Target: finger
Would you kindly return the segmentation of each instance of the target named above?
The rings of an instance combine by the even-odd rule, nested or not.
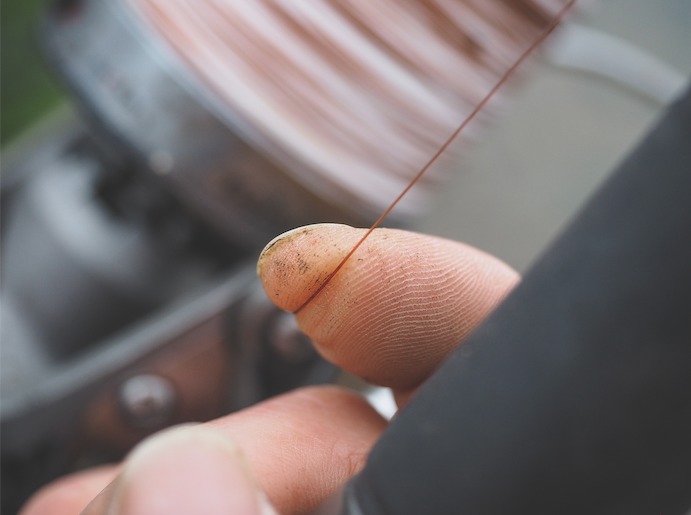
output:
[[[394,388],[399,397],[419,386],[443,360],[492,310],[519,280],[518,275],[503,262],[472,247],[440,238],[391,229],[376,229],[316,297],[300,310],[297,316],[300,327],[315,343],[319,351],[330,361],[371,382]],[[289,311],[297,310],[324,281],[366,231],[336,224],[319,224],[290,231],[274,240],[266,247],[259,259],[258,272],[268,295],[279,307]]]
[[[134,450],[125,462],[123,470],[115,482],[87,507],[83,515],[117,514],[140,515],[179,515],[195,513],[209,514],[268,515],[275,512],[253,478],[248,464],[239,448],[227,436],[208,426],[194,426],[186,425],[166,430],[145,441]]]
[[[282,514],[303,513],[312,509],[333,493],[363,466],[370,448],[386,426],[386,422],[360,396],[335,387],[314,387],[295,391],[197,427],[208,427],[229,440],[234,448],[241,449],[259,489],[265,492],[271,504]],[[150,460],[149,473],[141,472],[141,488],[127,499],[140,499],[144,502],[161,497],[177,500],[175,506],[184,507],[183,501],[194,501],[189,497],[202,495],[201,486],[219,487],[213,478],[226,477],[222,464],[203,465],[193,443],[188,442],[184,449],[161,458],[162,472],[157,471],[158,459]],[[69,506],[57,504],[65,495],[63,479],[47,489],[26,507],[35,506],[43,510],[22,513],[28,515],[79,513],[96,495],[94,488],[80,488],[79,484],[99,484],[102,489],[106,482],[84,473],[69,478],[72,494]],[[85,514],[94,515],[111,512],[119,481],[115,480],[91,505]],[[125,466],[137,455],[136,450],[128,459]],[[147,513],[155,513],[150,506],[146,505]],[[189,513],[207,513],[203,510],[193,510]],[[168,472],[176,472],[166,480]]]
[[[385,429],[387,423],[361,396],[337,387],[323,386],[301,389],[264,402],[230,416],[214,421],[213,425],[231,437],[242,448],[250,463],[260,485],[280,514],[304,513],[311,510],[338,490],[345,482],[362,468],[371,447]]]
[[[21,511],[20,515],[73,515],[83,510],[87,503],[97,495],[117,476],[118,467],[108,465],[69,475],[54,482],[41,489],[38,493],[34,495]]]

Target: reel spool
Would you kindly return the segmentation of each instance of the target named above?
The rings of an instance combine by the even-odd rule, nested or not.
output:
[[[191,209],[232,241],[251,248],[260,246],[277,233],[297,225],[319,221],[334,221],[367,226],[398,194],[461,119],[465,117],[561,6],[562,0],[529,0],[497,2],[443,0],[408,2],[270,2],[158,0],[81,1],[62,3],[45,22],[44,41],[48,53],[99,127],[115,159],[128,154],[148,173],[158,176]],[[419,211],[427,201],[430,184],[443,173],[438,168],[398,206],[391,223],[398,224]]]

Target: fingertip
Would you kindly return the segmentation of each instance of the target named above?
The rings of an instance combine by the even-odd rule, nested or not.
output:
[[[295,312],[318,290],[356,242],[363,230],[340,224],[323,223],[300,227],[281,234],[269,242],[260,254],[257,264],[257,273],[268,296],[278,307],[286,311]]]
[[[371,382],[403,391],[411,391],[429,376],[438,366],[498,304],[520,279],[517,273],[501,261],[477,249],[457,242],[395,229],[377,229],[321,293],[298,314],[299,327],[313,340],[320,353],[330,361]]]
[[[127,459],[122,473],[116,482],[111,499],[107,505],[107,513],[137,515],[204,513],[208,514],[237,513],[260,515],[266,513],[266,498],[258,488],[242,451],[228,436],[209,426],[197,425],[186,425],[172,428],[157,434],[137,446]]]
[[[457,242],[395,229],[376,229],[334,276],[333,274],[367,230],[332,224],[318,224],[293,230],[273,240],[260,255],[258,271],[268,296],[280,308],[296,313],[300,329],[311,338],[319,352],[331,362],[368,381],[402,391],[412,391],[434,371],[438,366],[499,303],[519,280],[518,274],[500,260],[475,248]]]

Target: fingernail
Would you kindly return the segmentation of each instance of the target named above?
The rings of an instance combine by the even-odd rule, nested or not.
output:
[[[269,260],[274,251],[282,244],[293,240],[298,237],[309,234],[320,229],[327,227],[347,227],[342,224],[326,223],[321,223],[319,224],[314,224],[298,227],[280,234],[271,240],[264,248],[260,254],[257,263],[257,273],[261,278],[263,267]]]
[[[238,447],[227,438],[212,428],[201,426],[180,426],[160,433],[140,444],[127,459],[122,473],[118,481],[107,513],[113,515],[146,515],[219,514],[237,513],[252,515],[266,515],[275,513],[252,477],[248,466]]]
[[[284,310],[293,313],[303,305],[328,277],[357,240],[359,231],[346,225],[326,223],[305,226],[284,233],[271,241],[262,252],[257,262],[257,272],[267,296],[275,305]]]

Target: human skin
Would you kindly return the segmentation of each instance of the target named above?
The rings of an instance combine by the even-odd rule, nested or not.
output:
[[[455,347],[469,335],[520,280],[517,274],[501,261],[472,247],[444,239],[391,229],[377,229],[314,298],[305,304],[365,231],[335,224],[321,224],[292,230],[269,243],[258,260],[258,272],[269,298],[284,310],[295,311],[298,323],[325,358],[372,383],[391,387],[401,408]],[[307,512],[335,491],[362,468],[369,451],[388,424],[359,395],[333,386],[299,389],[207,423],[165,431],[146,440],[131,453],[123,464],[102,467],[62,478],[39,491],[24,508],[21,515],[66,514],[146,513],[150,515],[187,513],[290,514]]]

